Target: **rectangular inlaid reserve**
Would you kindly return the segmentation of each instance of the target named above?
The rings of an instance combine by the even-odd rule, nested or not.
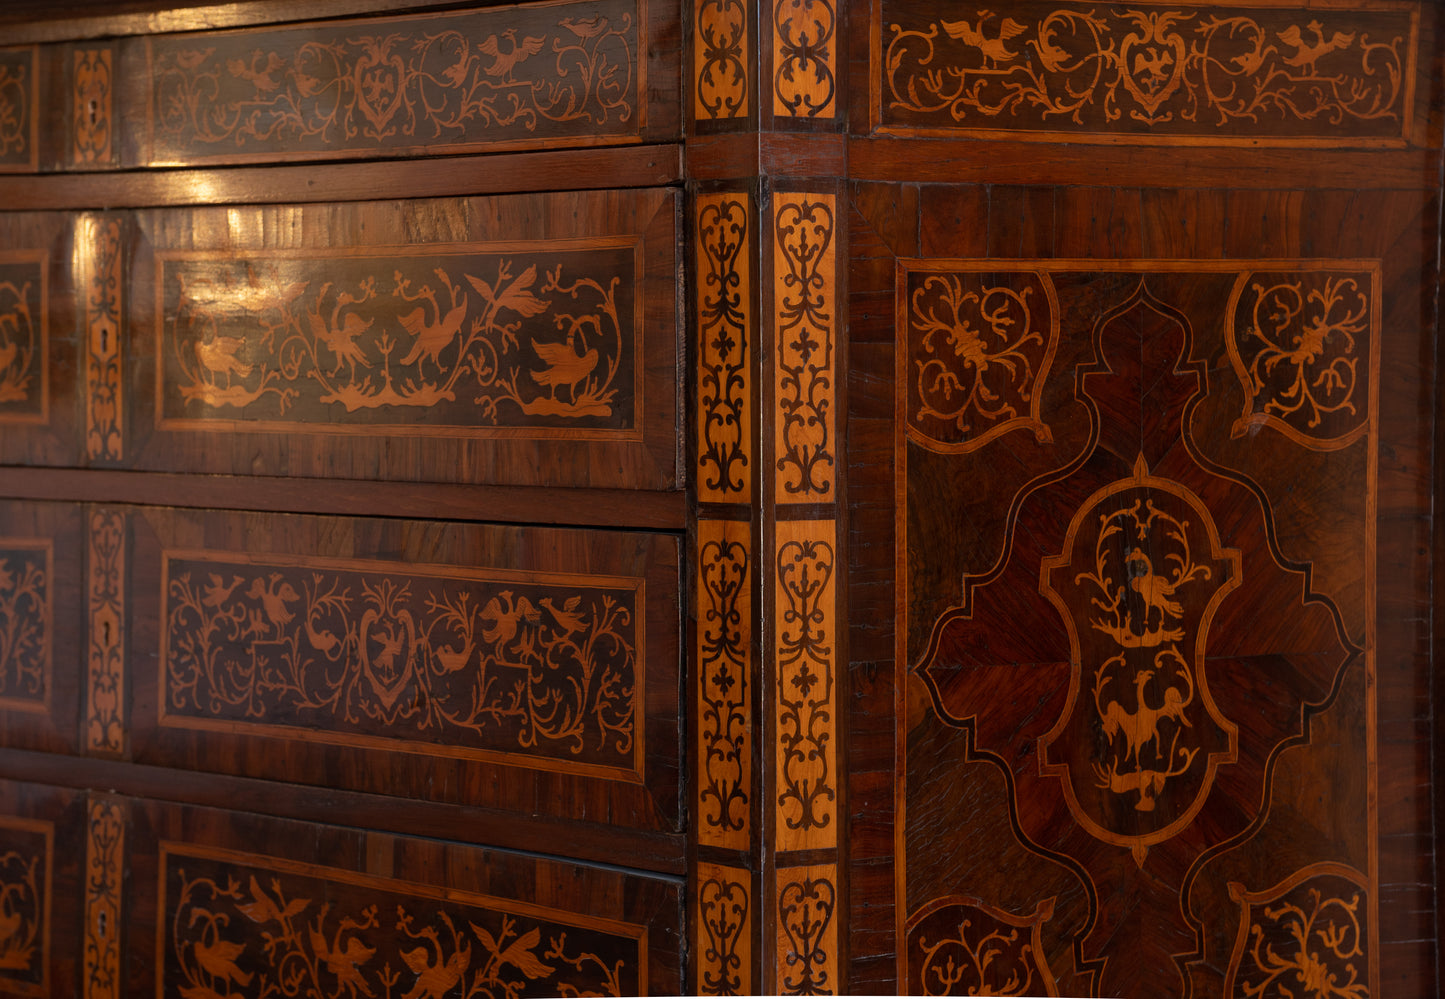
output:
[[[932,0],[879,0],[872,25],[874,126],[895,133],[1139,142],[1337,145],[1341,142],[1402,145],[1411,135],[1419,38],[1417,4],[1387,0],[1318,6],[1292,2],[1158,4],[1149,0],[1118,6],[1038,0],[1009,4],[1002,12],[958,8]]]
[[[678,819],[679,550],[676,539],[648,534],[142,508],[130,511],[125,626],[126,662],[154,664],[133,671],[132,740],[134,755],[147,762],[426,799],[572,816],[579,796],[607,803],[588,816],[646,829],[673,829]]]

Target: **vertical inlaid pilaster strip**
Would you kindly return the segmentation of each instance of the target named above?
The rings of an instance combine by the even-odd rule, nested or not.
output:
[[[776,116],[827,119],[835,118],[837,111],[837,15],[833,0],[774,0],[772,8],[773,34],[772,55],[773,91],[773,111]]]
[[[752,534],[749,522],[702,520],[698,521],[698,608],[696,661],[698,737],[697,819],[698,843],[746,851],[750,841],[750,815],[752,800],[752,657],[750,653],[752,614],[750,559]]]
[[[750,113],[747,62],[750,50],[747,23],[747,10],[742,0],[694,0],[694,65],[695,69],[694,118],[698,121],[749,117]]]
[[[82,259],[85,314],[86,412],[87,416],[86,453],[91,460],[116,461],[123,457],[122,427],[123,383],[121,364],[121,222],[118,218],[89,216],[78,221],[76,234],[77,248]]]
[[[752,978],[752,932],[751,875],[747,870],[700,862],[697,866],[697,901],[696,924],[699,928],[698,988],[701,995],[727,996],[757,994]]]
[[[124,815],[120,804],[102,800],[91,800],[88,809],[85,886],[84,974],[83,999],[119,999],[123,995],[121,970],[122,888],[124,869]]]
[[[778,503],[827,502],[834,498],[836,454],[835,371],[838,303],[836,289],[835,197],[831,194],[775,194],[774,315],[776,348],[774,386],[775,497]]]
[[[104,508],[92,508],[89,521],[88,570],[89,643],[86,723],[83,738],[86,749],[93,754],[122,755],[125,746],[124,657],[124,580],[125,546],[124,518],[118,511]]]
[[[71,153],[72,164],[76,166],[110,165],[112,160],[113,108],[113,51],[108,48],[81,48],[74,51],[73,67],[72,112],[73,142]]]
[[[837,994],[839,990],[838,937],[837,913],[840,899],[836,864],[793,868],[779,868],[777,872],[777,955],[772,993],[782,995],[818,995]]]
[[[747,193],[699,194],[696,201],[697,323],[699,369],[697,385],[697,435],[698,499],[705,502],[750,502],[755,461],[752,431],[755,417],[752,366],[753,322],[751,260],[755,252],[751,216],[751,199]]]
[[[837,771],[836,720],[837,708],[836,525],[834,521],[784,521],[776,524],[775,593],[776,744],[774,748],[776,793],[775,844],[779,851],[829,848],[837,845]]]

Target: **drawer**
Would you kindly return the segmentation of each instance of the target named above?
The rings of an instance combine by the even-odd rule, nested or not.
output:
[[[654,831],[679,830],[679,541],[666,535],[132,507],[124,513],[129,552],[125,603],[127,660],[131,681],[130,755],[137,763],[266,779]]]

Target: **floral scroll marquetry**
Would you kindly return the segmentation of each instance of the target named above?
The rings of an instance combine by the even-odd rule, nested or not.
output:
[[[82,48],[75,50],[73,60],[72,119],[73,141],[70,160],[74,166],[89,167],[110,165],[113,159],[112,143],[114,91],[113,66],[114,52],[109,48]]]
[[[837,85],[838,13],[832,0],[773,0],[772,12],[773,32],[773,112],[779,117],[831,119],[837,115]]]
[[[839,979],[838,930],[837,908],[846,904],[839,891],[837,869],[833,864],[795,868],[779,868],[776,876],[778,888],[777,913],[777,958],[772,992],[781,995],[838,995],[842,985]]]
[[[298,994],[346,996],[563,996],[626,996],[647,994],[645,928],[452,890],[254,856],[166,843],[162,849],[163,898],[158,918],[160,984],[167,995]]]
[[[34,171],[38,163],[37,129],[39,100],[37,84],[38,70],[38,50],[33,48],[0,49],[0,172]]]
[[[0,537],[0,707],[12,710],[43,712],[48,710],[52,668],[54,561],[53,545],[47,540]]]
[[[756,348],[751,273],[753,246],[751,200],[747,194],[700,194],[697,199],[697,305],[698,359],[697,400],[699,500],[719,502],[750,502],[755,448],[752,437],[754,395],[751,368]]]
[[[697,121],[744,118],[750,114],[748,77],[749,41],[747,7],[739,0],[696,0],[694,15],[694,63],[696,78],[694,93],[694,117]]]
[[[1043,899],[1028,916],[1018,916],[973,897],[951,896],[933,900],[909,918],[906,932],[907,994],[935,996],[1059,996],[1057,984],[1043,954],[1042,927],[1052,918],[1055,898]]]
[[[113,801],[92,800],[88,807],[85,878],[84,978],[82,987],[84,999],[121,999],[125,992],[121,962],[122,898],[125,864],[125,818],[122,805]]]
[[[125,654],[124,649],[126,540],[124,517],[118,510],[93,507],[90,511],[87,560],[89,633],[86,717],[83,742],[89,752],[118,757],[124,751],[126,736]]]
[[[644,732],[638,723],[643,684],[641,579],[532,573],[367,561],[171,551],[164,556],[161,723],[172,727],[262,732],[303,740],[474,759],[627,780],[640,779]]]
[[[1271,999],[1307,995],[1327,999],[1364,999],[1379,995],[1378,974],[1368,952],[1370,934],[1367,878],[1350,866],[1326,862],[1309,865],[1269,889],[1256,892],[1235,881],[1228,884],[1230,899],[1240,906],[1239,927],[1227,972],[1225,994],[1250,999]]]
[[[54,828],[50,823],[3,815],[0,819],[0,988],[8,994],[42,997],[51,995],[48,982]]]
[[[700,862],[697,871],[697,924],[700,928],[698,962],[699,995],[734,996],[755,994],[757,990],[752,985],[751,941],[752,937],[751,875],[748,871]]]
[[[929,450],[956,453],[971,451],[1014,429],[1029,431],[1041,442],[1051,442],[1053,435],[1041,416],[1042,392],[1058,342],[1057,309],[1049,276],[1015,271],[996,275],[981,272],[947,273],[912,272],[904,280],[901,325],[907,329],[908,346],[903,377],[908,390],[907,423],[909,438]]]
[[[776,496],[778,503],[820,502],[832,500],[837,456],[835,399],[836,395],[835,370],[838,304],[836,290],[837,258],[835,200],[834,195],[781,193],[774,196],[774,312],[776,351],[774,386],[776,471]]]
[[[698,520],[697,705],[698,729],[697,826],[699,843],[737,849],[748,848],[752,799],[753,660],[752,651],[752,577],[750,573],[751,525],[747,522]]]
[[[1303,10],[1296,4],[1109,6],[1051,2],[1018,2],[999,12],[963,7],[944,16],[915,0],[885,0],[874,23],[875,123],[885,131],[920,134],[1000,132],[1021,138],[1087,137],[1120,140],[1330,144],[1346,137],[1365,142],[1402,144],[1409,135],[1418,41],[1418,12],[1411,3],[1388,3]]]
[[[236,32],[163,36],[150,41],[151,112],[154,118],[152,164],[270,156],[293,158],[402,152],[407,150],[456,151],[637,141],[643,123],[643,81],[637,59],[647,47],[638,27],[644,19],[633,0],[590,0],[295,28],[262,28]]]
[[[121,220],[113,217],[86,217],[77,224],[77,243],[82,254],[85,315],[86,453],[91,460],[119,461],[123,456],[123,419],[124,383],[121,352],[122,299],[123,291],[121,267]]]
[[[48,333],[45,301],[47,261],[43,251],[0,251],[0,424],[43,423],[48,419],[49,389]]]
[[[1232,432],[1237,438],[1267,425],[1307,448],[1326,450],[1350,445],[1365,432],[1372,416],[1371,371],[1378,357],[1380,302],[1378,269],[1354,271],[1331,270],[1243,274],[1237,282],[1229,315],[1227,351],[1246,397],[1243,414],[1236,422]]]
[[[244,260],[205,254],[166,254],[161,257],[158,345],[162,427],[205,426],[212,420],[244,421],[245,429],[286,432],[301,428],[342,432],[534,437],[564,429],[590,436],[637,437],[640,369],[637,248],[629,239],[602,239],[566,250],[538,249],[498,252],[484,245],[422,253],[401,248],[337,257],[260,255]]]
[[[779,850],[811,849],[835,846],[837,841],[837,741],[836,736],[838,623],[836,615],[836,576],[835,521],[780,521],[776,526],[776,747],[776,816],[775,839]]]

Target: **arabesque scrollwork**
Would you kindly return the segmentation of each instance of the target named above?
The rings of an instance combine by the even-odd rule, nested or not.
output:
[[[87,248],[85,295],[86,350],[85,357],[86,396],[86,452],[89,459],[117,461],[123,457],[123,437],[124,381],[121,352],[122,303],[121,221],[116,218],[89,219],[79,226]]]
[[[0,53],[0,165],[11,168],[30,164],[34,153],[33,133],[35,126],[32,110],[34,79],[34,58],[32,50],[22,49]]]
[[[300,738],[369,736],[384,745],[393,740],[445,743],[451,751],[506,752],[556,764],[585,764],[636,770],[636,721],[641,673],[637,650],[637,590],[619,586],[506,582],[458,575],[427,576],[385,567],[295,569],[221,560],[172,558],[167,565],[164,693],[169,724],[194,724],[210,719],[294,726]]]
[[[834,366],[837,306],[835,280],[836,260],[834,198],[830,195],[778,195],[776,203],[775,301],[777,442],[778,500],[788,502],[826,499],[831,494],[836,460]]]
[[[712,501],[747,500],[752,478],[752,379],[749,367],[756,349],[749,259],[753,242],[750,219],[750,198],[744,194],[699,194],[697,207],[698,255],[698,459],[700,498]]]
[[[694,54],[696,78],[696,119],[701,120],[724,119],[747,116],[750,110],[747,66],[745,61],[748,37],[748,10],[740,0],[698,0],[694,21],[695,43]]]
[[[607,957],[568,943],[568,935],[595,943],[608,942],[602,935],[506,912],[416,898],[384,890],[364,901],[317,878],[291,879],[263,870],[194,863],[170,872],[177,894],[170,920],[167,977],[184,996],[297,995],[431,999],[452,995],[521,999],[525,996],[621,996],[636,982],[634,960]]]
[[[634,331],[624,309],[630,302],[631,252],[613,248],[594,251],[591,263],[617,266],[611,277],[578,276],[560,260],[549,269],[508,256],[394,260],[389,284],[363,266],[351,280],[321,276],[319,261],[277,263],[261,270],[248,264],[168,261],[165,270],[171,304],[165,334],[168,417],[241,414],[251,421],[279,425],[344,423],[351,414],[376,413],[365,422],[426,427],[630,426],[633,416]],[[619,303],[623,281],[628,282],[626,303]]]
[[[84,999],[120,999],[124,992],[121,969],[122,887],[124,876],[124,855],[125,825],[121,804],[105,801],[93,801],[89,803],[86,848],[84,955]]]
[[[908,427],[910,438],[930,449],[967,452],[1015,428],[1031,429],[1038,441],[1052,441],[1052,432],[1040,417],[1042,389],[1057,341],[1044,275],[1010,275],[1006,283],[993,284],[974,274],[928,274],[911,287],[907,316],[910,356]]]
[[[833,868],[804,868],[778,871],[779,891],[778,896],[779,962],[776,989],[782,995],[833,995],[838,988],[836,943],[837,929],[834,918],[837,901],[836,872]]]
[[[1407,110],[1404,97],[1413,52],[1414,28],[1407,14],[1344,9],[1323,11],[1301,23],[1293,10],[1237,9],[1224,16],[1210,9],[1188,6],[1163,10],[1035,3],[1014,6],[1004,15],[985,10],[953,20],[919,17],[897,2],[884,10],[882,124],[903,129],[1004,129],[1013,131],[1098,132],[1133,137],[1144,135],[1204,135],[1229,140],[1246,136],[1326,138],[1343,129],[1362,136],[1400,139]]]
[[[1227,974],[1229,994],[1255,999],[1308,995],[1314,999],[1369,999],[1371,993],[1366,928],[1368,917],[1366,879],[1347,865],[1325,862],[1306,867],[1271,890],[1252,892],[1236,881],[1228,883],[1230,898],[1241,906],[1239,931]]]
[[[1362,366],[1368,366],[1374,330],[1372,277],[1367,274],[1304,274],[1256,276],[1238,302],[1229,331],[1228,351],[1246,394],[1244,412],[1233,428],[1238,437],[1260,424],[1270,424],[1298,442],[1318,448],[1349,444],[1363,433],[1369,417],[1367,379],[1362,379]]]
[[[9,850],[0,855],[0,984],[8,979],[24,981],[39,980],[44,976],[43,958],[44,932],[46,918],[46,859],[43,854],[20,850]]]
[[[834,525],[830,522],[779,525],[779,544],[776,560],[778,602],[777,635],[777,703],[778,841],[784,849],[819,847],[836,842],[835,813],[837,793],[835,730],[836,693],[835,658],[837,623],[835,619],[834,595],[836,558],[832,540],[826,534]]]
[[[1054,898],[1043,899],[1030,915],[1020,917],[973,897],[949,896],[933,900],[909,918],[906,941],[910,993],[932,996],[1058,996],[1056,982],[1041,951],[1041,927],[1053,916]]]
[[[110,164],[112,157],[112,112],[114,92],[113,77],[113,51],[107,48],[89,48],[75,50],[73,67],[74,77],[72,112],[74,134],[72,160],[77,164]]]
[[[751,749],[750,614],[748,534],[747,525],[702,520],[699,524],[699,602],[698,617],[699,753],[698,792],[700,841],[746,848],[751,800]]]
[[[837,91],[836,40],[838,16],[831,0],[773,0],[774,113],[794,117],[831,118],[835,113]]]
[[[749,948],[747,936],[751,923],[747,872],[710,865],[700,865],[698,891],[699,920],[706,941],[700,955],[699,968],[702,994],[716,996],[745,995],[752,991],[744,985],[750,980],[751,972],[744,961]]]
[[[302,154],[431,146],[471,148],[499,143],[543,144],[561,137],[592,139],[636,135],[638,124],[636,9],[630,2],[607,2],[555,19],[556,7],[519,20],[515,12],[476,11],[392,23],[376,34],[355,25],[305,32],[271,28],[235,36],[177,36],[156,41],[152,77],[157,154],[181,158],[277,150]],[[562,5],[564,13],[583,5]]]
[[[0,698],[28,702],[44,702],[49,680],[51,650],[51,551],[47,543],[36,544],[0,538]]]
[[[124,516],[113,508],[92,508],[89,521],[88,582],[89,640],[88,656],[85,741],[88,751],[115,756],[121,755],[125,747],[126,731],[124,623],[126,619],[124,597],[126,549]]]
[[[29,419],[43,414],[43,359],[44,343],[37,290],[41,282],[41,267],[37,264],[13,264],[0,268],[0,423],[10,419]]]

